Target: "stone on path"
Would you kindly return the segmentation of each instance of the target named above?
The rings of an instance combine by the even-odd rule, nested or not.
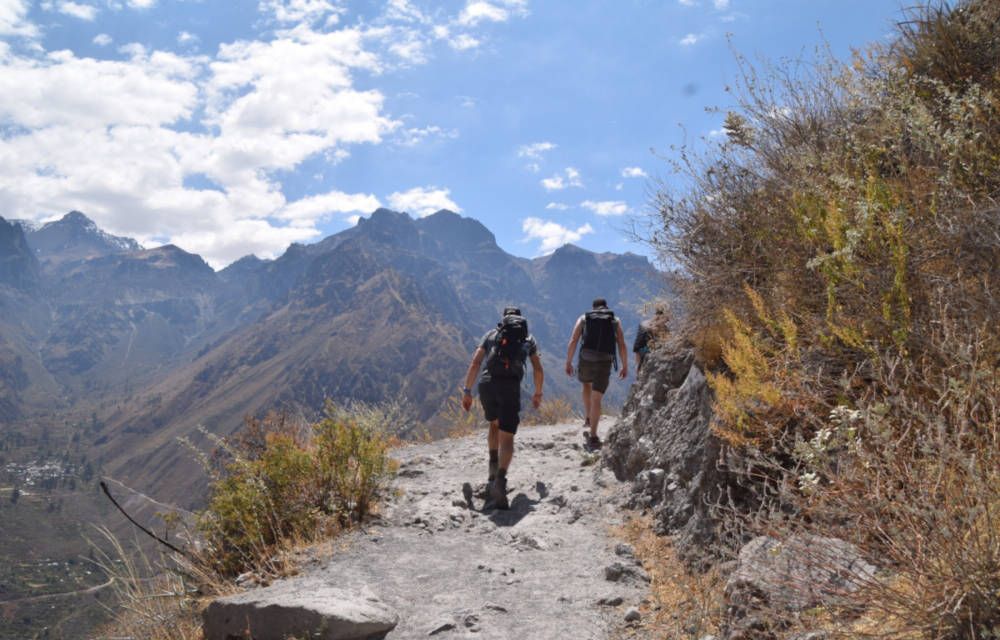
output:
[[[228,640],[232,638],[245,638],[247,630],[253,640],[283,640],[288,637],[305,637],[318,640],[364,640],[382,638],[398,624],[398,615],[369,590],[347,591],[333,586],[322,579],[281,580],[272,586],[214,600],[203,612],[204,640]]]
[[[434,624],[427,635],[432,636],[451,631],[456,630],[456,625],[453,621],[447,620],[443,620]]]

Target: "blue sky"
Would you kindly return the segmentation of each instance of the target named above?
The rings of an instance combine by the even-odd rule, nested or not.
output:
[[[643,251],[621,233],[630,216],[643,212],[658,181],[676,184],[667,164],[672,145],[717,143],[724,112],[734,101],[723,89],[737,80],[734,50],[751,58],[809,57],[824,37],[837,57],[888,35],[900,14],[899,0],[461,0],[430,2],[409,0],[0,0],[0,216],[44,221],[79,208],[109,231],[134,237],[149,246],[171,241],[220,267],[248,253],[273,258],[293,242],[311,242],[348,227],[380,205],[422,216],[445,207],[482,220],[509,253],[536,257],[568,241],[596,251]]]

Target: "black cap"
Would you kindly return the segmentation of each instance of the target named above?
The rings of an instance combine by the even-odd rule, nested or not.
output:
[[[519,308],[515,307],[505,307],[503,311],[503,316],[505,317],[509,315],[516,315],[520,316],[521,312]]]
[[[592,307],[595,309],[602,308],[607,308],[607,301],[603,298],[595,298],[592,303]]]

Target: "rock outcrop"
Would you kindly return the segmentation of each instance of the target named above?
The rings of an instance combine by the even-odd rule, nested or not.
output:
[[[382,638],[398,624],[398,615],[370,591],[348,591],[335,587],[331,582],[313,577],[304,579],[280,581],[271,586],[215,600],[203,612],[205,640],[226,640],[249,637],[255,640],[283,640],[289,637],[298,637],[322,640],[365,640]]]
[[[711,393],[704,375],[695,362],[692,350],[653,352],[647,357],[625,405],[620,419],[611,430],[602,456],[619,480],[633,480],[632,507],[651,509],[655,517],[657,533],[676,535],[677,550],[689,561],[703,556],[707,547],[714,539],[714,525],[708,506],[719,495],[724,479],[718,468],[721,445],[710,430],[711,410]]]
[[[728,579],[725,590],[727,605],[727,640],[739,640],[758,637],[781,624],[784,615],[817,607],[835,605],[874,577],[877,568],[865,560],[855,546],[840,539],[806,534],[797,534],[781,540],[768,536],[756,537],[741,548],[735,569]],[[800,634],[800,638],[819,638],[821,633]]]

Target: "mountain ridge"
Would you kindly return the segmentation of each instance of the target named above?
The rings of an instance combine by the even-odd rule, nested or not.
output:
[[[216,271],[199,256],[172,245],[123,252],[107,246],[100,255],[62,260],[55,255],[40,269],[35,318],[48,317],[18,352],[24,375],[19,374],[17,415],[39,415],[48,409],[30,389],[56,383],[65,399],[60,411],[104,425],[89,443],[111,473],[141,489],[161,488],[163,498],[191,499],[196,493],[197,469],[185,462],[177,438],[201,439],[199,428],[224,436],[238,428],[244,416],[279,408],[317,414],[326,400],[375,402],[400,397],[413,404],[413,413],[436,433],[445,428],[435,418],[460,378],[479,337],[495,324],[501,308],[514,303],[526,313],[548,370],[546,396],[576,398],[578,384],[561,374],[564,346],[573,322],[598,294],[607,298],[629,328],[638,323],[640,307],[662,287],[660,275],[647,260],[634,255],[598,254],[571,245],[542,258],[522,259],[499,248],[493,233],[477,220],[444,209],[421,219],[383,208],[360,220],[357,225],[309,245],[293,244],[274,260],[246,256]],[[94,249],[90,236],[82,236],[83,247],[66,246],[68,256]],[[87,227],[87,217],[68,213],[63,219]],[[607,401],[621,401],[621,385],[613,385]]]

